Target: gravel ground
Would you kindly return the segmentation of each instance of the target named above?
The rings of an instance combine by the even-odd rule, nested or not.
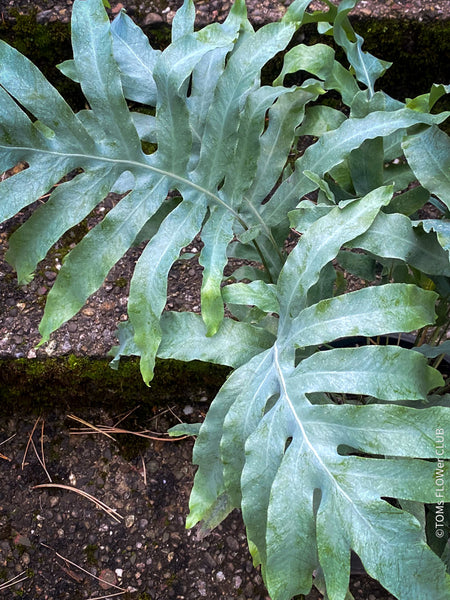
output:
[[[4,599],[19,597],[25,600],[77,600],[115,596],[132,600],[197,600],[203,597],[213,600],[269,600],[259,570],[253,567],[247,548],[245,534],[239,513],[235,511],[209,535],[202,537],[195,529],[187,531],[184,526],[194,469],[191,464],[192,441],[188,439],[174,442],[150,440],[144,445],[140,437],[115,435],[119,443],[103,435],[75,435],[72,429],[82,427],[65,413],[55,411],[36,422],[36,416],[12,415],[0,421],[0,586],[16,577],[23,580],[4,590]],[[171,412],[142,417],[137,409],[131,420],[120,421],[120,427],[132,431],[152,430],[152,437],[165,437],[161,433],[177,421]],[[377,583],[362,575],[353,575],[350,589],[357,600],[394,600]],[[95,408],[85,412],[75,409],[76,416],[96,425],[115,425],[120,417]],[[191,403],[174,408],[182,419],[195,421],[203,417],[206,399],[201,403]],[[53,484],[70,486],[90,494],[116,512],[108,515],[88,499],[71,490],[37,486],[50,484],[50,477]],[[323,597],[314,590],[306,600],[319,600]]]
[[[363,17],[402,18],[424,21],[450,18],[450,2],[446,0],[431,2],[427,0],[361,0],[351,14]],[[111,14],[117,14],[124,6],[130,15],[142,26],[158,23],[171,23],[176,12],[183,0],[123,0],[123,2],[117,2],[111,1]],[[0,0],[0,12],[3,19],[14,18],[14,9],[25,14],[36,8],[38,22],[58,21],[69,22],[73,0]],[[250,20],[257,26],[280,18],[284,13],[291,0],[247,0],[248,11]],[[231,0],[196,0],[197,24],[202,25],[217,20],[221,21],[225,18],[231,5]],[[319,0],[315,0],[310,5],[310,9],[318,9],[324,6]]]

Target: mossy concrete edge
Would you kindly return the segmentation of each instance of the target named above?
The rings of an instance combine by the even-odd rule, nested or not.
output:
[[[154,378],[148,388],[143,382],[139,370],[139,362],[137,358],[122,359],[118,370],[113,370],[109,365],[110,360],[106,358],[79,357],[74,355],[41,359],[14,359],[4,358],[0,359],[0,416],[9,415],[18,410],[39,414],[56,407],[66,410],[91,406],[113,408],[116,414],[140,404],[145,404],[149,408],[166,406],[170,404],[185,404],[190,402],[211,400],[225,380],[230,371],[228,367],[195,361],[185,362],[157,359]]]
[[[363,48],[380,58],[394,63],[380,82],[385,91],[400,100],[427,92],[432,83],[448,83],[450,79],[450,62],[442,59],[450,54],[450,20],[420,21],[414,19],[380,18],[354,16],[351,21],[355,29],[365,40]],[[25,14],[17,15],[16,22],[0,22],[0,38],[5,40],[31,59],[60,91],[76,110],[83,108],[85,102],[78,85],[66,78],[55,68],[56,64],[71,57],[70,27],[68,23],[53,22],[44,24],[36,22],[36,11]],[[155,48],[163,49],[170,43],[171,27],[166,22],[142,27]],[[300,28],[295,40],[308,44],[317,42],[332,43],[326,36],[320,36],[315,26],[311,24]],[[271,67],[263,71],[264,83],[270,84],[280,71],[281,56],[275,61],[271,61]]]

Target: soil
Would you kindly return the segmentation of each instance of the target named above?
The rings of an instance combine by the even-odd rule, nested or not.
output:
[[[411,19],[422,21],[444,20],[450,18],[450,3],[446,0],[431,1],[425,0],[361,0],[350,14],[362,17],[402,19]],[[15,18],[17,12],[24,14],[36,11],[38,23],[53,22],[69,22],[73,0],[0,0],[0,11],[3,19]],[[123,8],[142,26],[164,23],[171,23],[176,11],[182,5],[182,0],[125,0],[117,2],[111,1],[111,14],[115,15]],[[291,0],[247,0],[249,18],[253,24],[258,25],[279,19],[284,13]],[[231,5],[231,0],[196,0],[195,4],[197,13],[196,21],[199,26],[216,20],[221,21],[225,18]],[[314,0],[310,5],[310,9],[318,9],[324,6],[320,0]]]
[[[20,575],[24,579],[4,592],[4,598],[71,600],[93,598],[126,590],[122,597],[132,600],[154,600],[185,599],[268,600],[259,570],[252,565],[240,516],[237,510],[206,537],[184,527],[194,470],[191,464],[192,440],[170,441],[147,440],[131,435],[113,435],[119,442],[91,430],[91,434],[77,435],[73,431],[84,426],[56,409],[37,422],[36,416],[17,414],[0,421],[0,464],[2,484],[0,488],[0,584]],[[203,417],[208,398],[201,402],[190,402],[153,415],[140,408],[118,426],[134,431],[151,430],[150,436],[166,438],[162,433],[179,419],[197,421]],[[354,575],[350,586],[356,600],[394,600],[380,586],[365,576]],[[76,410],[75,416],[97,426],[117,424],[121,416],[95,408],[88,411]],[[93,502],[70,490],[53,487],[35,487],[50,484],[68,485],[87,492],[116,512],[111,515],[98,508]],[[321,594],[312,591],[307,600],[320,600]],[[106,580],[121,589],[111,587],[95,578]]]
[[[116,413],[114,406],[100,408],[97,399],[92,398],[92,407],[55,407],[41,416],[23,413],[19,403],[15,412],[0,419],[0,589],[4,598],[63,600],[115,597],[137,600],[199,599],[268,600],[259,569],[253,567],[247,547],[244,527],[237,511],[206,537],[184,527],[195,468],[191,464],[192,440],[167,441],[164,431],[179,420],[196,422],[203,419],[211,397],[202,396],[189,397],[187,390],[185,402],[156,413],[145,403],[125,419]],[[8,236],[28,212],[0,225],[0,357],[33,359],[65,355],[104,356],[115,341],[116,322],[126,319],[126,303],[129,278],[141,248],[132,248],[110,273],[101,289],[89,299],[83,310],[55,334],[49,344],[37,349],[38,329],[46,296],[64,257],[79,236],[82,227],[91,228],[119,199],[110,194],[85,223],[66,234],[40,265],[34,281],[18,288],[11,268],[4,260]],[[426,0],[361,0],[356,12],[360,15],[423,20],[450,19],[450,1],[430,2]],[[197,260],[177,261],[170,274],[168,310],[199,310],[199,266]],[[0,0],[1,18],[14,18],[13,8],[25,13],[36,8],[38,22],[69,20],[71,0]],[[170,22],[180,1],[149,0],[140,4],[126,3],[129,13],[143,24]],[[352,575],[350,588],[356,600],[394,600],[388,592],[362,572]],[[133,432],[151,431],[152,440],[129,434],[115,434],[111,437],[93,432],[75,435],[72,429],[81,425],[68,416],[73,414],[96,426],[117,424]],[[284,10],[283,2],[248,0],[250,17],[255,24],[278,18]],[[201,0],[197,3],[199,24],[223,17],[231,3]],[[68,489],[36,486],[51,483],[69,486],[89,493],[118,512],[109,515],[88,499]],[[320,600],[322,596],[313,590],[306,600]],[[197,239],[185,250],[195,252],[199,247]],[[112,14],[119,12],[122,3],[112,3]],[[17,576],[16,583],[7,588],[1,587]]]

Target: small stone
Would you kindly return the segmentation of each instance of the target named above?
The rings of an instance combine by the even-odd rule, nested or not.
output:
[[[100,581],[100,587],[105,590],[109,589],[114,585],[116,585],[116,574],[112,571],[109,569],[105,569],[101,571],[100,570],[99,578],[103,581]]]
[[[78,330],[78,326],[77,323],[73,322],[70,322],[68,325],[68,331],[72,333],[74,333]]]
[[[156,23],[163,22],[163,20],[162,16],[157,13],[150,13],[145,16],[145,17],[143,21],[143,25],[148,25]]]
[[[203,581],[197,581],[196,585],[199,593],[201,597],[202,595],[204,598],[207,594],[206,587],[206,583]]]
[[[370,594],[369,593],[368,600],[376,600],[376,596],[374,594]]]
[[[46,294],[48,290],[47,289],[45,286],[39,286],[37,290],[37,294],[40,296],[42,296]]]
[[[87,307],[83,309],[82,312],[85,316],[92,316],[95,314],[95,310],[94,309],[90,307]]]
[[[233,584],[235,589],[239,589],[241,587],[242,583],[242,578],[238,575],[234,577],[233,578]]]
[[[111,7],[111,10],[112,14],[116,15],[117,14],[123,9],[123,4],[121,3],[119,3]]]
[[[218,571],[216,574],[216,580],[219,582],[221,582],[225,580],[226,578],[223,572],[222,571]]]
[[[248,582],[244,589],[244,592],[247,598],[248,597],[253,598],[254,596],[254,586],[252,582]]]
[[[193,413],[193,407],[189,405],[187,405],[183,408],[183,412],[185,415],[189,415]]]
[[[56,280],[57,275],[54,271],[46,271],[45,274],[45,278],[49,281],[53,281],[55,278]]]
[[[50,340],[45,348],[45,351],[48,356],[52,356],[55,352],[57,347],[57,344],[55,340]]]
[[[127,515],[124,521],[125,527],[130,528],[132,527],[135,521],[135,516],[133,515]]]
[[[239,551],[239,545],[238,541],[232,536],[230,535],[226,537],[226,543],[227,545],[230,549],[231,550],[236,552]]]

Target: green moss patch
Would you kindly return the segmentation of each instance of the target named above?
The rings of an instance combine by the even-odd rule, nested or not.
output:
[[[170,360],[157,360],[154,379],[148,388],[142,380],[137,359],[122,360],[118,371],[110,369],[108,359],[80,358],[71,355],[67,357],[41,359],[0,359],[0,416],[5,416],[19,410],[38,414],[59,407],[64,410],[93,406],[113,409],[116,414],[138,404],[144,405],[150,410],[155,407],[192,401],[203,396],[213,397],[224,381],[229,371],[228,368],[194,361],[187,363]]]

